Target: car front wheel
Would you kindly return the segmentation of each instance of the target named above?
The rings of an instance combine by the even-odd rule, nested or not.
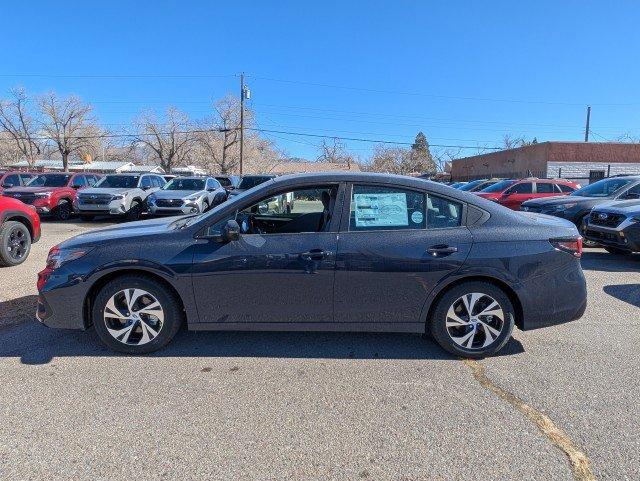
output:
[[[126,215],[126,219],[129,221],[134,221],[139,220],[140,216],[142,212],[142,205],[139,201],[135,200],[134,199],[131,204],[130,208]]]
[[[182,312],[178,299],[169,289],[159,282],[144,276],[129,275],[118,278],[106,284],[98,293],[93,304],[92,317],[97,334],[106,345],[114,350],[130,354],[141,354],[156,351],[171,341],[179,329],[182,321]]]
[[[73,212],[72,206],[70,202],[66,200],[62,200],[57,206],[55,210],[55,216],[57,220],[63,221],[68,220],[71,216]]]
[[[437,303],[430,321],[429,327],[432,335],[442,348],[455,355],[467,358],[482,358],[496,353],[509,341],[513,329],[515,312],[511,302],[503,290],[488,282],[475,281],[466,282],[447,291]]]

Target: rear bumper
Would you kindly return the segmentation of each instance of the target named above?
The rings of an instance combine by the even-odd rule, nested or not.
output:
[[[587,304],[587,292],[586,281],[580,263],[575,259],[571,259],[568,263],[564,264],[557,269],[553,275],[531,279],[525,284],[523,293],[520,297],[524,315],[521,330],[531,330],[561,324],[579,319],[584,314]]]

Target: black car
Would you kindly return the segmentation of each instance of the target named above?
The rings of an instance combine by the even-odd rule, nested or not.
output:
[[[237,188],[240,183],[241,179],[239,176],[232,175],[224,176],[215,176],[215,179],[221,184],[223,188],[229,192]]]
[[[530,212],[541,213],[563,218],[573,222],[582,232],[585,222],[593,207],[606,202],[640,199],[640,176],[623,176],[606,178],[581,188],[565,196],[558,196],[534,199],[522,203],[520,210]]]
[[[586,308],[586,284],[580,264],[581,239],[575,226],[564,220],[512,211],[477,196],[428,181],[402,176],[354,173],[328,173],[278,177],[235,197],[204,214],[131,223],[79,235],[52,248],[45,269],[39,274],[37,318],[49,327],[85,329],[93,325],[101,339],[111,348],[129,353],[151,352],[168,344],[184,320],[190,330],[265,330],[429,332],[448,352],[467,357],[479,357],[498,352],[510,338],[513,326],[528,330],[578,319]],[[291,209],[281,209],[281,198],[296,199]]]
[[[640,201],[636,200],[601,204],[593,209],[587,219],[584,232],[585,238],[603,246],[609,252],[615,254],[630,254],[634,252],[640,252]]]
[[[242,193],[247,190],[251,189],[256,186],[275,178],[275,175],[247,175],[243,176],[240,182],[236,188],[230,191],[230,195],[238,195]]]

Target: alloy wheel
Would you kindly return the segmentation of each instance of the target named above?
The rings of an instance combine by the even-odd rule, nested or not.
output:
[[[145,290],[136,288],[131,288],[118,291],[108,300],[103,311],[104,322],[110,335],[123,344],[132,345],[142,345],[148,343],[158,336],[164,324],[164,311],[160,303],[155,296]]]
[[[487,294],[474,292],[463,295],[454,301],[448,310],[446,318],[446,327],[448,335],[458,345],[466,349],[474,350],[486,348],[495,342],[503,331],[505,315],[499,303],[493,298]]]
[[[27,251],[27,238],[24,231],[19,227],[14,227],[10,232],[7,242],[7,249],[12,259],[17,260],[15,261],[22,259],[25,255]]]

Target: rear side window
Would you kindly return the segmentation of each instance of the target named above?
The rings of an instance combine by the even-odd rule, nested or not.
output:
[[[462,205],[437,196],[428,195],[424,193],[405,189],[381,186],[354,185],[352,190],[349,231],[401,230],[412,230],[430,228],[442,228],[460,226]]]
[[[506,193],[513,194],[529,194],[533,192],[532,186],[532,182],[523,182],[515,185],[510,188],[506,191]]]
[[[537,193],[542,194],[547,194],[554,193],[554,184],[550,183],[546,183],[538,182],[537,184],[536,182]]]
[[[96,176],[91,175],[87,175],[86,178],[87,182],[90,187],[92,187],[96,184],[97,180],[98,180]]]
[[[23,185],[25,185],[35,176],[28,174],[20,174],[20,177]]]
[[[159,187],[163,187],[166,183],[165,179],[159,176],[155,176],[154,178],[156,182],[156,186]]]

